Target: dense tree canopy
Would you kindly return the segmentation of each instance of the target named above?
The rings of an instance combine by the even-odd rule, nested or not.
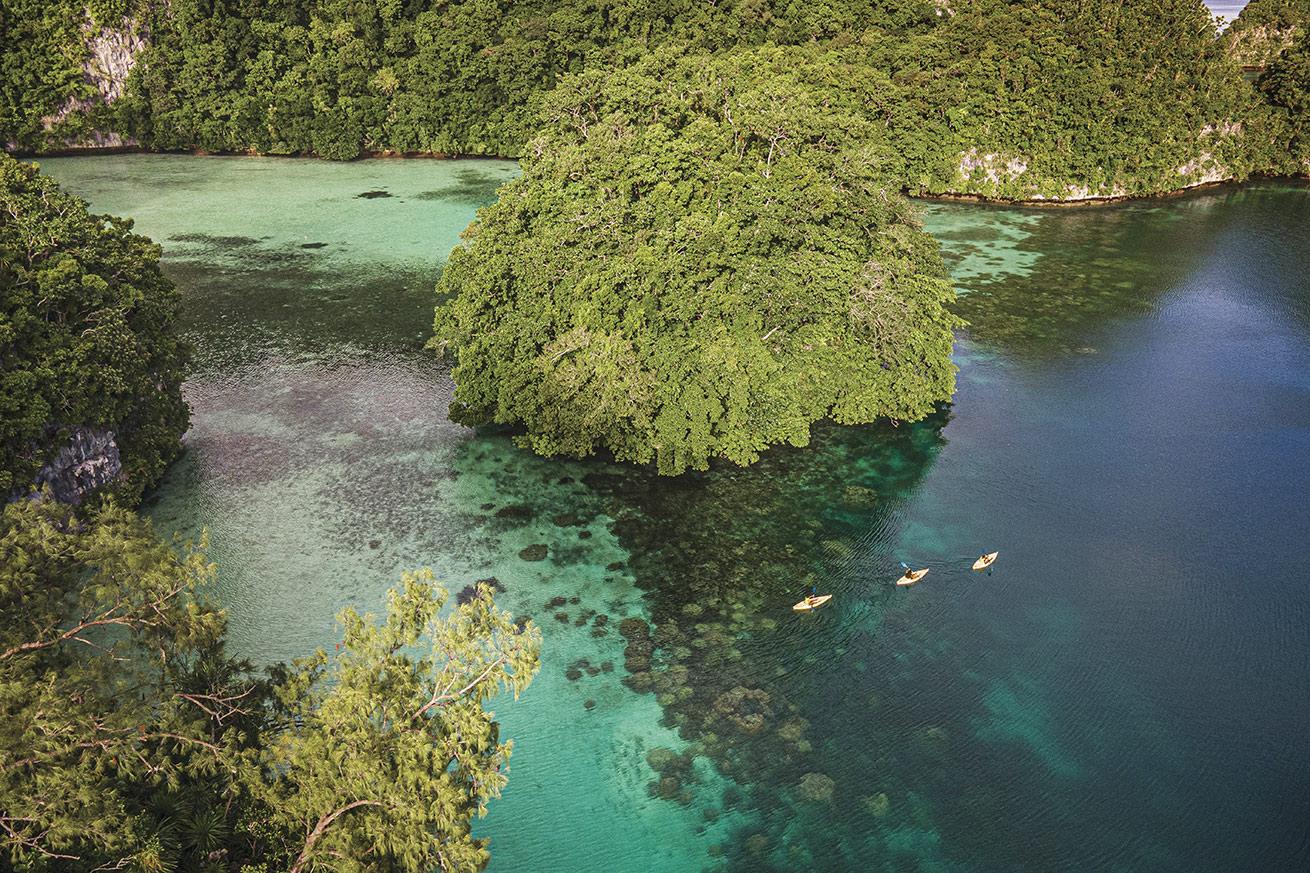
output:
[[[828,98],[822,85],[842,71],[796,63],[788,52],[775,48],[709,57],[664,52],[616,73],[588,72],[562,82],[544,107],[545,129],[528,145],[523,177],[502,189],[499,202],[484,211],[444,270],[439,291],[454,297],[437,312],[435,342],[457,353],[455,419],[471,423],[522,423],[528,443],[539,453],[583,455],[605,448],[624,461],[655,462],[664,474],[703,468],[715,456],[750,464],[768,444],[806,444],[813,421],[867,422],[881,416],[918,420],[953,392],[951,290],[934,241],[923,232],[887,168],[895,164],[883,129]]]
[[[1243,65],[1265,66],[1271,63],[1301,35],[1310,29],[1310,0],[1250,0],[1227,29],[1225,37],[1229,50]]]
[[[506,784],[511,743],[503,739],[485,703],[505,689],[517,696],[531,681],[539,666],[540,632],[530,622],[521,628],[494,605],[490,586],[480,585],[475,596],[443,617],[447,596],[426,573],[405,575],[401,589],[391,592],[386,619],[379,625],[348,608],[339,616],[345,630],[340,656],[332,658],[321,651],[289,671],[274,689],[273,719],[244,782],[260,815],[255,833],[267,838],[262,854],[269,870],[327,870],[348,873],[387,869],[419,873],[482,870],[489,857],[484,841],[470,835],[471,818],[483,816]]]
[[[1280,169],[1288,173],[1310,173],[1310,32],[1304,32],[1293,45],[1279,55],[1258,80],[1258,87],[1265,96],[1279,124],[1276,129],[1281,133],[1278,151],[1286,156],[1286,162]]]
[[[20,0],[0,0],[25,38],[0,50],[7,104],[0,113],[0,137],[28,148],[54,147],[97,126],[134,136],[149,148],[315,155],[340,159],[378,151],[520,155],[536,126],[535,106],[564,77],[584,70],[619,67],[663,46],[698,55],[766,44],[807,47],[809,57],[841,54],[858,80],[880,83],[859,111],[887,125],[904,163],[900,183],[912,192],[957,192],[999,197],[1077,197],[1151,193],[1213,178],[1237,178],[1276,168],[1262,103],[1235,63],[1251,38],[1281,50],[1306,15],[1305,0],[1255,0],[1222,41],[1202,1],[1012,0],[835,0],[805,4],[784,0],[726,0],[719,2],[528,0],[508,5],[468,0],[276,0],[260,3],[195,0],[102,0],[85,34],[67,22],[84,13],[76,3],[62,13]],[[111,112],[87,97],[87,35],[123,25],[122,13],[151,39]],[[57,113],[70,100],[84,100],[91,115]],[[41,118],[64,118],[48,131]]]
[[[17,869],[90,869],[109,859],[132,858],[144,869],[171,844],[185,857],[195,841],[186,824],[168,834],[155,803],[202,802],[220,809],[225,799],[217,796],[202,801],[179,786],[185,782],[205,783],[221,766],[228,742],[213,733],[204,712],[181,694],[215,694],[207,675],[221,652],[222,616],[196,605],[193,598],[212,570],[194,549],[179,555],[155,539],[147,526],[130,513],[107,506],[80,523],[62,503],[21,499],[4,507],[0,524],[0,688],[4,717],[0,733],[0,843]]]
[[[188,425],[188,411],[180,392],[188,352],[173,329],[180,296],[159,268],[160,247],[131,232],[131,221],[89,214],[84,201],[66,193],[34,167],[0,154],[0,360],[0,497],[29,488],[38,470],[67,442],[71,428],[93,428],[112,432],[122,457],[123,475],[114,488],[131,501],[155,480],[179,450],[179,438]]]
[[[446,596],[427,575],[407,576],[380,624],[347,609],[340,615],[346,634],[335,658],[322,653],[261,678],[223,652],[224,617],[204,600],[213,569],[195,548],[176,551],[156,539],[147,523],[111,504],[81,511],[47,500],[20,500],[4,506],[0,519],[0,705],[0,850],[9,868],[26,871],[171,870],[477,871],[488,857],[483,843],[470,835],[470,822],[504,786],[510,748],[484,704],[502,689],[522,691],[537,670],[540,635],[534,625],[515,626],[483,586],[472,600],[443,614]]]
[[[213,3],[208,0],[141,1],[132,5],[153,35],[153,43],[142,59],[117,124],[153,147],[318,155],[342,159],[377,150],[517,155],[533,130],[529,104],[568,72],[625,63],[667,41],[691,44],[703,51],[771,41],[790,44],[826,39],[903,18],[908,7],[921,19],[932,6],[920,0],[843,0],[810,5],[781,0],[699,3],[688,0],[624,0],[615,3],[539,0],[502,4],[468,0],[431,0],[403,3],[393,0],[281,0],[259,3]]]
[[[43,118],[53,113],[68,100],[86,95],[88,89],[82,79],[82,64],[85,52],[78,13],[68,4],[38,0],[0,0],[0,144],[36,146],[44,141]]]
[[[888,120],[897,149],[908,157],[904,183],[911,191],[968,193],[1018,199],[1141,194],[1175,189],[1207,176],[1244,178],[1253,168],[1236,125],[1257,107],[1235,64],[1224,54],[1208,11],[1196,0],[1154,0],[1150,3],[969,0],[950,4],[951,14],[932,26],[895,39],[868,40],[855,50],[863,63],[888,75],[894,87],[873,104]]]

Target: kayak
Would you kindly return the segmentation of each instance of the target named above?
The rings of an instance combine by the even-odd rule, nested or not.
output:
[[[928,574],[929,570],[928,567],[917,571],[907,571],[903,576],[896,580],[896,586],[909,586],[915,584]]]
[[[819,608],[825,604],[831,599],[832,595],[821,595],[808,597],[793,606],[794,611],[807,611]]]
[[[972,565],[973,570],[978,571],[986,569],[992,565],[1000,552],[993,552],[979,557]]]

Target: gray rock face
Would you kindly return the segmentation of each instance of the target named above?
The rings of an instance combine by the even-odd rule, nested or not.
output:
[[[84,114],[99,105],[110,105],[123,95],[128,77],[138,58],[148,45],[147,35],[132,18],[124,18],[116,28],[106,27],[96,30],[88,18],[82,22],[82,31],[86,40],[89,53],[82,70],[84,80],[96,87],[98,94],[88,98],[71,98],[52,114],[41,119],[46,131],[75,114]],[[65,140],[64,145],[70,148],[117,148],[136,145],[136,141],[114,132],[93,131],[77,139]]]
[[[77,427],[72,429],[69,443],[46,465],[37,474],[35,483],[38,488],[48,486],[54,498],[65,503],[77,504],[94,490],[117,479],[122,473],[121,459],[114,433],[108,430]]]

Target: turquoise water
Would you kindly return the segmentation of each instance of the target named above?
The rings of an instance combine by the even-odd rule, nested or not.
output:
[[[1275,184],[1097,210],[1027,211],[951,203],[924,207],[961,287],[960,389],[952,405],[915,427],[818,428],[811,449],[775,449],[757,467],[665,480],[625,466],[542,460],[445,420],[449,375],[421,351],[441,261],[473,214],[516,169],[498,162],[365,162],[342,165],[284,160],[132,156],[48,160],[46,169],[98,209],[127,215],[164,246],[166,268],[185,292],[185,329],[198,347],[188,448],[150,506],[161,529],[209,529],[236,650],[263,661],[293,657],[334,640],[333,613],[345,603],[376,610],[403,568],[429,565],[455,589],[494,576],[505,608],[535,618],[546,632],[542,672],[523,700],[497,709],[515,745],[510,786],[478,829],[492,838],[492,871],[903,870],[1295,871],[1310,868],[1310,624],[1310,542],[1310,190]],[[789,607],[812,583],[837,596],[825,610],[799,617]],[[890,586],[901,559],[933,571],[909,591]],[[991,576],[968,572],[974,556],[1002,550]]]

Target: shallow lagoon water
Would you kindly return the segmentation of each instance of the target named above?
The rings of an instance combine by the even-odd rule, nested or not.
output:
[[[956,203],[924,207],[961,287],[960,389],[952,405],[915,427],[817,428],[811,448],[773,450],[758,467],[669,480],[601,462],[545,461],[445,420],[449,374],[422,352],[439,266],[477,207],[516,172],[507,162],[370,161],[343,165],[270,159],[130,156],[45,160],[45,169],[100,210],[131,216],[158,242],[186,300],[185,328],[198,348],[188,449],[152,501],[160,529],[208,530],[236,651],[263,661],[296,657],[335,639],[333,615],[344,604],[376,610],[403,568],[430,566],[454,589],[494,576],[505,608],[535,618],[546,633],[542,672],[522,701],[498,706],[515,747],[510,787],[478,830],[492,838],[492,871],[751,870],[1301,870],[1310,867],[1310,573],[1310,233],[1310,190],[1275,184],[1095,210],[1023,211]],[[802,617],[788,608],[812,583],[837,595],[830,608]],[[889,584],[901,559],[933,570],[920,586],[899,592]],[[1003,551],[990,577],[966,570],[979,551]]]

